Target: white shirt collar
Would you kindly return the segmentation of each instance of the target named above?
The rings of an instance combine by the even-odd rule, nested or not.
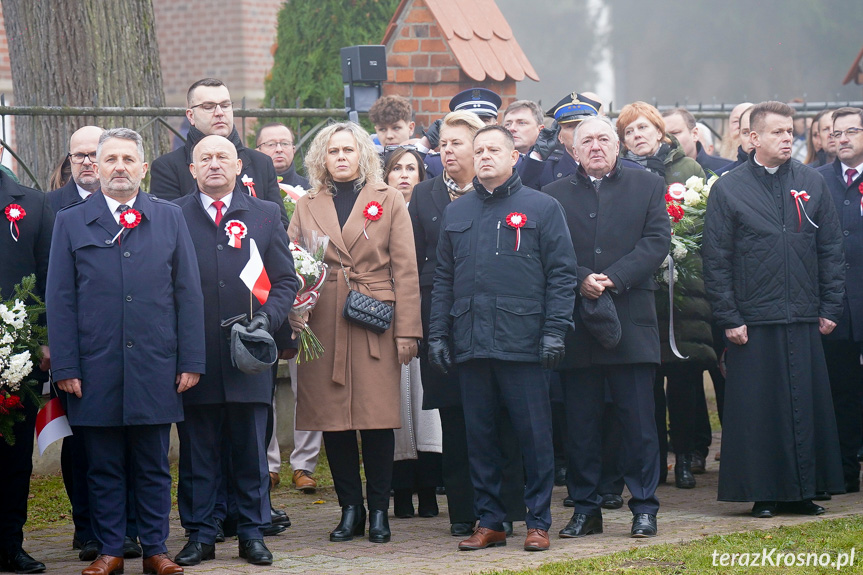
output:
[[[850,166],[840,162],[841,166],[841,171],[842,179],[846,181],[846,173],[849,168],[853,168],[856,169],[856,174],[854,180],[862,174],[863,174],[863,163],[856,166]]]
[[[215,222],[217,212],[216,208],[212,205],[215,200],[206,194],[199,192],[200,199],[205,210],[212,220]],[[224,204],[222,215],[224,216],[227,212],[230,206],[233,194],[233,191],[220,199]]]
[[[128,206],[130,209],[134,204],[137,198],[137,193],[136,195],[121,204],[121,203],[114,199],[106,195],[102,195],[105,199],[115,221],[119,224],[119,220],[120,214],[118,211],[119,206],[122,205]]]
[[[75,186],[76,184],[77,191],[82,200],[85,200],[93,193],[89,191],[84,189],[76,183]]]

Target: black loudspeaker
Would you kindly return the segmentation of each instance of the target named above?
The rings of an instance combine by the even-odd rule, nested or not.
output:
[[[386,53],[384,45],[363,45],[340,48],[342,78],[345,83],[362,82],[385,82],[387,78]]]

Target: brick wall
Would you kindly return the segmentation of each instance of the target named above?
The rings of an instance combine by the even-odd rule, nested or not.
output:
[[[383,85],[383,93],[387,95],[398,94],[411,100],[418,126],[426,127],[449,112],[448,104],[452,96],[465,89],[473,87],[483,87],[493,90],[503,98],[503,108],[516,99],[516,82],[510,79],[500,82],[491,81],[477,82],[463,73],[437,25],[431,12],[422,0],[415,0],[407,4],[397,20],[396,28],[387,45],[388,82]]]

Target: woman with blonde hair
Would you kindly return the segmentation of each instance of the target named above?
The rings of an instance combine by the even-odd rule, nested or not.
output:
[[[330,534],[330,541],[348,541],[364,534],[366,517],[359,466],[360,453],[355,432],[360,431],[369,520],[369,541],[383,543],[390,540],[388,513],[394,451],[393,429],[400,426],[400,364],[408,364],[417,353],[417,340],[422,336],[416,263],[410,220],[402,193],[384,183],[379,159],[369,135],[355,123],[336,123],[321,130],[315,138],[305,159],[312,191],[299,199],[287,233],[293,239],[327,236],[329,240],[324,259],[330,270],[312,314],[290,320],[296,332],[307,322],[326,350],[321,358],[298,364],[297,429],[321,431],[342,513],[339,525]],[[395,306],[390,326],[380,335],[344,318],[343,311],[350,289]]]

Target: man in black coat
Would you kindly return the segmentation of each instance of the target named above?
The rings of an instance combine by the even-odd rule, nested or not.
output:
[[[48,200],[54,213],[65,207],[87,199],[91,194],[99,190],[100,184],[96,163],[96,150],[99,138],[104,130],[97,126],[84,126],[71,135],[69,157],[71,165],[71,179],[62,187],[47,193]]]
[[[526,480],[524,498],[528,511],[525,519],[528,529],[524,550],[541,551],[550,548],[547,531],[551,523],[550,504],[554,470],[549,392],[542,368],[553,369],[563,356],[564,336],[571,323],[576,277],[576,263],[560,204],[548,197],[524,186],[513,169],[518,157],[511,134],[501,126],[488,126],[478,131],[473,141],[475,173],[474,190],[448,205],[444,212],[438,246],[429,335],[429,362],[444,373],[458,363],[472,481],[479,526],[472,536],[458,544],[462,551],[506,544],[502,522],[506,513],[500,497],[502,455],[498,440],[498,404],[505,404],[522,448]]]
[[[262,127],[257,136],[256,145],[258,150],[271,158],[276,172],[279,184],[291,186],[299,186],[306,190],[310,187],[308,179],[298,174],[294,167],[294,161],[296,145],[293,133],[288,127],[280,123],[271,123]]]
[[[37,295],[44,296],[52,231],[54,218],[45,195],[41,192],[20,185],[5,173],[0,173],[0,213],[4,213],[10,205],[19,205],[24,215],[16,221],[18,234],[13,233],[15,227],[10,225],[9,216],[4,216],[0,230],[0,296],[5,301],[14,295],[14,287],[25,276],[35,274],[37,282]],[[20,573],[37,573],[45,570],[45,565],[29,556],[22,548],[23,528],[27,518],[27,506],[32,468],[33,443],[37,406],[25,400],[25,420],[17,423],[12,427],[16,442],[12,447],[0,438],[0,461],[3,467],[0,477],[0,491],[3,495],[3,509],[0,513],[0,571],[12,571]],[[48,369],[50,354],[45,346],[41,367],[39,358],[33,358],[34,374]]]
[[[861,430],[863,426],[863,370],[859,361],[863,336],[863,207],[860,202],[863,191],[863,110],[856,108],[840,108],[833,113],[833,133],[837,146],[837,158],[833,163],[817,168],[825,180],[837,209],[844,239],[846,281],[842,315],[832,333],[823,337],[823,345],[833,398],[846,492],[858,492],[860,488],[860,464],[856,456],[861,444]]]
[[[752,516],[766,518],[782,512],[817,515],[826,511],[811,500],[819,493],[842,493],[844,488],[835,419],[821,337],[832,332],[842,315],[845,269],[841,232],[833,200],[822,177],[813,169],[791,159],[794,110],[782,102],[764,102],[755,106],[750,115],[750,140],[754,149],[747,162],[720,178],[712,187],[706,213],[702,248],[705,286],[716,322],[724,330],[728,345],[726,355],[727,376],[723,428],[722,464],[720,469],[718,495],[720,501],[754,501]]]
[[[269,565],[273,558],[263,541],[262,529],[270,523],[269,480],[266,457],[268,411],[273,391],[273,372],[269,368],[255,375],[242,372],[232,364],[228,333],[221,325],[224,320],[254,311],[248,329],[261,328],[272,333],[285,323],[298,287],[285,229],[278,218],[278,209],[269,203],[235,191],[235,180],[244,169],[231,141],[216,135],[203,138],[194,149],[191,170],[200,191],[177,200],[187,222],[197,254],[205,305],[205,336],[207,344],[207,371],[196,387],[184,396],[185,419],[178,427],[180,439],[180,466],[179,497],[183,526],[189,530],[189,541],[175,559],[181,565],[194,565],[213,557],[217,528],[214,512],[221,474],[222,436],[229,436],[232,467],[230,476],[239,516],[237,529],[241,557],[254,564]],[[264,303],[253,297],[240,275],[249,262],[253,249],[258,251],[271,286]],[[229,237],[233,226],[245,226],[236,242]]]
[[[236,191],[278,204],[282,221],[286,228],[289,222],[283,205],[273,164],[270,158],[258,151],[247,148],[234,126],[233,106],[228,89],[222,81],[211,78],[205,78],[194,83],[188,90],[186,116],[191,124],[185,145],[154,160],[152,165],[150,185],[151,193],[163,199],[173,200],[198,191],[194,179],[190,173],[189,166],[192,162],[192,150],[199,141],[209,135],[219,135],[231,140],[243,165],[243,171],[236,183]]]
[[[666,126],[666,132],[676,138],[687,156],[697,161],[709,179],[712,174],[721,175],[719,171],[728,164],[728,159],[707,154],[698,139],[699,131],[695,118],[686,108],[676,108],[662,112],[662,116]]]
[[[602,532],[600,483],[602,451],[602,422],[606,383],[620,424],[625,482],[633,496],[628,503],[633,514],[632,537],[651,537],[657,533],[656,516],[659,506],[655,493],[659,477],[659,443],[654,418],[653,382],[656,365],[660,363],[660,344],[653,290],[657,288],[653,275],[667,255],[670,243],[670,226],[664,203],[665,180],[646,171],[622,167],[618,159],[619,139],[609,119],[599,116],[581,121],[572,144],[581,165],[573,178],[560,180],[542,189],[563,205],[579,265],[580,305],[610,295],[620,323],[621,337],[613,348],[605,348],[577,317],[574,331],[568,334],[562,378],[569,434],[567,487],[574,504],[572,519],[560,533],[561,537],[578,537]]]

